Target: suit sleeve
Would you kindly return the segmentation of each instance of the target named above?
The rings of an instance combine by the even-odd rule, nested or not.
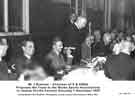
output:
[[[45,67],[48,74],[49,75],[55,75],[57,71],[57,70],[58,69],[54,68],[53,63],[50,57],[48,56],[45,57],[45,61],[44,64],[45,62]]]

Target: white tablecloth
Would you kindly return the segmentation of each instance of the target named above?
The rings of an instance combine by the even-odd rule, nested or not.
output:
[[[71,71],[67,76],[66,74],[63,78],[63,81],[85,81],[83,82],[88,81],[92,82],[93,80],[93,82],[98,81],[112,81],[109,79],[104,75],[104,71],[103,70],[95,72],[93,69],[85,68],[78,68],[78,69]]]

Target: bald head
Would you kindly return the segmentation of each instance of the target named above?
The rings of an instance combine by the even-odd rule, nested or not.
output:
[[[130,53],[132,49],[132,43],[129,41],[126,40],[122,42],[120,47],[120,49],[121,47],[120,52],[131,54]]]
[[[81,17],[78,17],[76,22],[75,23],[79,29],[81,29],[85,27],[87,23],[87,19],[85,17],[79,16]]]

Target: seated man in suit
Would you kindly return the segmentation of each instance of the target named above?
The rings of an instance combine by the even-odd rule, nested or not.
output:
[[[23,52],[23,54],[15,59],[14,62],[16,70],[17,78],[19,80],[44,80],[46,77],[47,76],[45,72],[44,71],[44,70],[41,65],[34,56],[35,49],[34,42],[31,40],[26,40],[24,41],[23,42],[21,48]]]
[[[121,47],[120,53],[117,55],[113,55],[108,57],[106,62],[104,66],[104,69],[105,75],[113,80],[134,80],[135,72],[135,61],[130,57],[131,47],[131,42],[130,42],[126,40],[124,40],[123,43],[122,42],[120,49]]]
[[[72,63],[73,55],[72,57],[70,49],[66,50],[66,55],[67,59],[66,62],[62,54],[63,44],[62,40],[58,37],[57,37],[53,39],[52,45],[52,49],[47,55],[45,58],[45,62],[47,66],[49,71],[48,70],[49,74],[49,75],[54,76],[57,80],[56,76],[57,78],[57,75],[62,75],[64,74],[64,70],[70,68],[70,66]]]
[[[6,40],[7,39],[1,39],[0,42],[0,80],[8,80],[9,79],[8,76],[8,67],[7,62],[3,60],[3,57],[6,55],[8,47]]]

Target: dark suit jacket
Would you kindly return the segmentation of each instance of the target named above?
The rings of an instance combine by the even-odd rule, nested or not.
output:
[[[76,46],[80,45],[82,45],[80,44],[84,41],[87,34],[86,32],[88,32],[84,29],[79,30],[76,26],[75,24],[71,24],[67,26],[64,30],[64,37],[63,35],[64,39],[64,44],[67,46],[74,46],[78,45]]]
[[[88,47],[85,42],[82,44],[81,51],[82,58],[81,56],[81,58],[85,60],[88,59],[92,58],[91,57],[91,47]]]
[[[103,41],[99,41],[101,42],[94,43],[92,46],[92,55],[93,57],[100,56],[107,56],[111,54],[112,54],[112,50],[110,49],[110,45],[104,45]]]
[[[135,68],[135,61],[130,57],[131,56],[123,53],[118,54],[120,55],[113,55],[108,57],[106,62],[104,66],[105,75],[113,80],[134,80]]]
[[[130,54],[131,57],[135,59],[135,50],[133,50]]]
[[[29,69],[32,70],[36,68],[36,66],[39,66],[40,65],[39,62],[36,59],[32,57],[31,59],[27,59],[25,56],[19,56],[19,57],[15,58],[12,60],[13,61],[12,64],[15,64],[16,72],[18,78],[20,75],[25,69]],[[14,61],[13,60],[14,60]]]
[[[64,45],[67,46],[72,46],[76,48],[76,50],[71,54],[74,56],[72,64],[76,65],[74,64],[80,64],[81,56],[81,45],[82,43],[85,39],[88,32],[86,28],[80,29],[77,28],[75,24],[69,24],[69,25],[65,27],[63,33],[64,31],[64,37],[63,35],[64,39]]]
[[[68,58],[70,59],[67,59],[67,61],[65,61],[63,56],[61,53],[59,56],[53,51],[51,51],[45,58],[45,64],[47,65],[48,73],[51,75],[55,75],[56,74],[58,70],[62,70],[66,68],[65,67],[66,65],[70,65],[72,63],[72,59]]]

